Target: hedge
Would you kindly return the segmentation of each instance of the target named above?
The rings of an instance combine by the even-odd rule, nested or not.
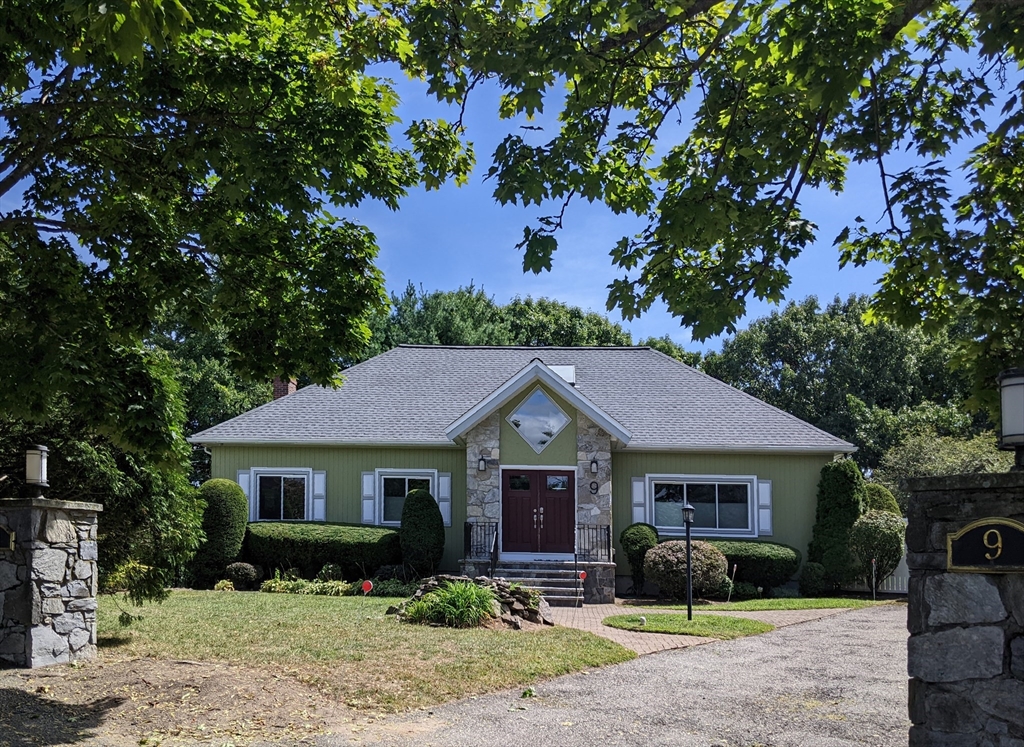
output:
[[[761,587],[766,595],[772,589],[790,581],[799,569],[802,557],[798,550],[786,545],[769,542],[710,540],[711,544],[718,548],[727,558],[729,575],[732,575],[733,566],[737,567],[735,583],[748,583],[756,587]]]
[[[242,547],[249,510],[248,501],[240,486],[231,480],[215,478],[207,481],[199,488],[199,496],[206,504],[203,516],[203,529],[206,539],[199,547],[192,561],[192,571],[197,585],[208,588],[224,577],[226,567],[237,558]]]
[[[391,529],[354,525],[317,522],[257,522],[248,524],[242,554],[246,561],[264,568],[268,576],[276,569],[286,570],[297,567],[305,578],[314,578],[327,563],[339,564],[346,579],[366,578],[372,575],[379,566],[401,563],[401,553],[398,533]]]

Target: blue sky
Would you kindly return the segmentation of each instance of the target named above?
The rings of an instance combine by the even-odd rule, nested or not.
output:
[[[365,204],[352,216],[375,232],[381,249],[378,265],[385,273],[388,291],[401,291],[410,280],[427,290],[450,290],[473,283],[503,304],[516,296],[548,297],[606,314],[632,332],[634,339],[666,335],[691,350],[718,349],[721,339],[699,343],[665,310],[657,306],[637,320],[622,321],[618,311],[605,312],[608,282],[622,273],[614,268],[607,253],[621,236],[634,233],[641,224],[630,216],[617,216],[602,205],[573,201],[568,210],[551,272],[523,274],[521,252],[515,248],[526,225],[533,225],[538,216],[552,214],[543,207],[499,206],[491,195],[494,186],[483,178],[496,145],[521,122],[500,122],[496,116],[498,93],[494,89],[474,90],[466,113],[467,138],[474,143],[478,164],[468,184],[460,188],[450,183],[438,191],[415,190],[402,200],[399,212],[391,212],[381,205]],[[882,217],[877,165],[852,166],[844,193],[838,196],[826,191],[805,192],[802,198],[806,216],[819,225],[818,241],[790,265],[793,278],[786,300],[798,300],[815,294],[823,301],[853,293],[872,293],[883,270],[879,266],[839,269],[838,253],[831,241],[858,214],[870,222]],[[456,110],[429,100],[418,83],[401,79],[395,81],[403,102],[399,113],[404,121],[426,117],[457,118]],[[775,306],[750,298],[745,323],[770,312]],[[545,137],[554,132],[554,122],[544,118],[530,124],[546,126]],[[686,122],[669,137],[683,137]]]

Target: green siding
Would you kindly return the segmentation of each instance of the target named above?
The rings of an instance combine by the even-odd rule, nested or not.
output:
[[[298,446],[255,446],[228,445],[212,447],[212,476],[236,480],[238,471],[259,467],[301,467],[326,471],[327,507],[326,520],[333,522],[361,523],[361,474],[378,468],[435,469],[440,473],[452,473],[452,526],[446,528],[446,542],[443,566],[446,570],[456,570],[463,555],[463,526],[466,519],[466,451],[461,448],[365,448]]]
[[[632,522],[631,505],[631,478],[652,474],[756,475],[759,479],[772,481],[773,508],[773,536],[760,539],[794,546],[806,558],[807,545],[810,541],[816,508],[816,492],[821,468],[832,459],[832,455],[738,454],[721,454],[617,451],[612,454],[613,474],[613,520],[618,575],[629,574],[629,567],[618,541],[618,534]]]
[[[535,387],[530,386],[511,400],[500,410],[500,460],[503,465],[549,465],[568,466],[577,464],[577,415],[575,409],[546,386],[541,384],[541,388],[565,413],[570,419],[569,423],[541,453],[537,454],[506,419],[525,398],[534,391]]]

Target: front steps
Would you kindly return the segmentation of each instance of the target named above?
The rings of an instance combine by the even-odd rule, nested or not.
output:
[[[512,562],[500,561],[493,576],[522,584],[524,587],[537,591],[551,606],[570,607],[581,607],[583,603],[583,581],[577,577],[578,570],[585,570],[582,565],[578,566],[571,561],[554,561]]]

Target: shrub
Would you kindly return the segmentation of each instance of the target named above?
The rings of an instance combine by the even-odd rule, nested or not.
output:
[[[317,580],[310,582],[304,582],[306,585],[299,593],[310,595],[335,596],[349,596],[354,594],[358,587],[354,584],[349,583],[341,580]]]
[[[343,577],[353,579],[369,576],[380,566],[399,562],[401,553],[397,532],[390,529],[357,525],[333,524],[321,522],[259,522],[248,525],[242,556],[249,562],[269,570],[297,567],[302,577],[311,578],[330,562],[341,566]]]
[[[214,591],[235,591],[235,587],[231,580],[224,579],[217,582],[214,586]]]
[[[427,490],[415,489],[408,492],[403,507],[399,535],[403,562],[423,577],[431,575],[440,563],[443,555],[445,542],[445,530],[442,516],[436,501]]]
[[[300,579],[293,579],[283,578],[279,570],[276,570],[273,578],[264,581],[260,586],[260,592],[267,593],[302,593],[310,582]]]
[[[825,569],[822,564],[815,562],[809,562],[804,565],[799,582],[799,590],[802,595],[808,597],[817,597],[826,595],[831,590],[832,586],[827,580]]]
[[[864,500],[864,508],[866,512],[871,510],[888,512],[902,517],[902,512],[896,499],[892,492],[882,485],[875,483],[868,483],[865,485]]]
[[[367,596],[378,597],[410,597],[416,592],[419,586],[418,582],[406,582],[399,579],[386,579],[376,578],[372,579],[373,587]],[[361,594],[361,583],[356,586]]]
[[[726,600],[732,598],[734,591],[734,585],[731,579],[727,575],[722,583],[712,596],[715,598]]]
[[[729,574],[736,565],[735,580],[737,584],[741,582],[748,583],[766,590],[782,585],[791,580],[799,569],[802,557],[798,550],[789,546],[776,543],[751,541],[715,541],[709,541],[726,556]]]
[[[823,564],[827,580],[834,588],[852,581],[857,577],[857,565],[849,546],[851,528],[863,512],[865,482],[856,464],[851,459],[829,462],[822,469],[818,487],[816,517],[812,541],[808,549],[808,559],[813,562]]]
[[[645,523],[634,523],[624,529],[620,535],[620,543],[630,565],[633,592],[637,595],[642,594],[645,583],[644,562],[647,551],[658,545],[658,535],[655,527]]]
[[[901,517],[890,512],[873,510],[866,513],[857,520],[850,532],[850,546],[858,561],[860,576],[868,587],[872,587],[872,558],[876,562],[875,589],[894,572],[904,554],[905,525]]]
[[[374,575],[374,579],[387,580],[393,579],[404,582],[410,582],[415,581],[417,577],[408,567],[403,564],[395,564],[393,565],[386,565],[379,567]]]
[[[734,586],[733,596],[738,599],[752,599],[757,598],[761,595],[758,590],[759,587],[752,583],[744,581],[737,581]]]
[[[225,571],[226,577],[232,581],[236,589],[247,590],[255,588],[262,574],[259,569],[249,563],[241,562],[236,562],[228,565]]]
[[[477,626],[493,614],[495,597],[491,589],[468,582],[459,582],[451,583],[427,594],[407,607],[405,617],[408,621],[416,623],[431,623],[448,627],[465,628]]]
[[[338,563],[326,563],[321,569],[317,575],[316,579],[323,581],[343,580],[344,576],[343,568]]]
[[[227,565],[238,557],[244,538],[249,509],[248,502],[240,486],[229,479],[210,479],[199,488],[199,497],[207,504],[203,514],[202,526],[206,539],[199,547],[192,561],[193,576],[197,585],[208,587],[223,576]]]
[[[677,598],[685,598],[687,581],[686,546],[685,541],[669,541],[660,544],[647,552],[645,560],[645,576],[658,585],[661,594]],[[726,576],[726,559],[723,553],[708,542],[700,541],[692,541],[693,574],[693,597],[704,597],[713,595],[717,592]]]

